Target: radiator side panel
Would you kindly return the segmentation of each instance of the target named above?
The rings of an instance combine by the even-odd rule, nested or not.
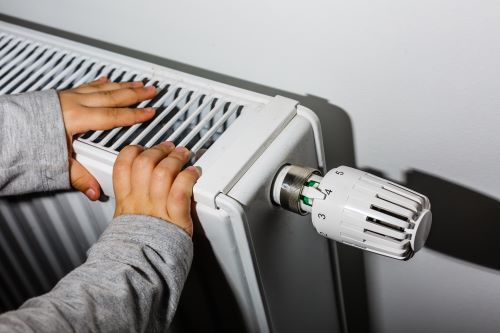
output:
[[[274,176],[281,166],[287,164],[318,166],[314,135],[310,122],[304,118],[296,116],[233,188],[229,194],[244,206],[248,222],[248,229],[254,253],[255,261],[273,332],[340,332],[342,312],[337,303],[340,291],[336,287],[338,282],[335,276],[335,253],[331,251],[329,241],[317,234],[311,223],[310,216],[301,216],[273,206],[270,199],[271,187]]]

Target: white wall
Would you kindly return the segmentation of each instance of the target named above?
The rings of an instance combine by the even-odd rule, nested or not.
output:
[[[369,275],[369,284],[371,319],[377,332],[385,333],[390,332],[420,333],[425,332],[473,332],[488,333],[499,332],[500,326],[500,271],[466,263],[427,249],[425,249],[410,261],[406,262],[397,262],[378,256],[370,256],[366,268]]]
[[[415,169],[464,186],[474,191],[500,199],[500,2],[455,0],[437,1],[267,1],[134,1],[130,0],[114,1],[93,0],[79,1],[47,0],[1,0],[0,12],[153,54],[169,59],[303,95],[310,94],[322,97],[345,110],[350,116],[354,132],[355,154],[358,166],[374,168],[393,178],[403,181],[406,170]],[[369,255],[366,267],[370,300],[375,327],[381,332],[400,332],[404,322],[414,328],[441,329],[479,328],[481,332],[500,330],[500,274],[426,249],[411,262],[397,263]],[[324,124],[327,142],[335,139],[334,133],[328,133],[329,124]]]

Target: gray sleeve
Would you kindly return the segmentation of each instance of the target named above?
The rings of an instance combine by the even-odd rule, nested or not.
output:
[[[0,96],[0,196],[22,194],[30,192],[37,192],[70,188],[68,164],[68,152],[63,119],[58,96],[55,90],[37,92],[15,95],[8,95]]]
[[[115,219],[94,246],[89,250],[87,261],[64,277],[49,293],[29,300],[18,310],[0,315],[0,332],[66,332],[70,331],[83,332],[120,332],[124,331],[145,332],[165,332],[174,315],[179,297],[192,262],[193,246],[190,237],[182,230],[173,224],[152,217],[136,215],[125,215]]]

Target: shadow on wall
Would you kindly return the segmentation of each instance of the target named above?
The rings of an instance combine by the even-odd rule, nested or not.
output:
[[[434,250],[453,257],[486,267],[500,270],[500,261],[498,257],[500,253],[500,202],[494,199],[461,186],[418,171],[410,171],[407,175],[407,186],[429,196],[432,205],[433,225],[426,246]]]
[[[406,173],[407,183],[402,185],[424,194],[429,197],[432,206],[433,222],[430,234],[425,246],[446,255],[475,264],[489,268],[500,270],[500,261],[497,257],[500,253],[500,243],[498,237],[500,233],[500,202],[492,198],[446,180],[417,170],[412,170]],[[383,174],[376,170],[366,169],[366,171],[385,178]]]

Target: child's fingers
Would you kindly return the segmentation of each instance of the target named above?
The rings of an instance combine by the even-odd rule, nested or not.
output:
[[[81,85],[72,89],[72,90],[80,92],[79,91],[79,90],[84,89],[102,84],[108,82],[108,78],[104,76],[101,77],[93,81],[88,82]]]
[[[114,90],[130,88],[142,88],[145,84],[141,81],[135,81],[131,82],[107,82],[93,86],[93,88],[97,88],[96,91],[103,91]]]
[[[99,84],[91,85],[83,85],[78,87],[74,89],[75,92],[89,94],[87,93],[92,93],[102,91],[109,91],[121,89],[132,88],[139,88],[144,86],[144,83],[141,81],[136,81],[132,82],[123,82],[119,83],[111,82],[104,82]]]
[[[136,157],[140,155],[144,150],[143,146],[134,145],[130,145],[123,148],[119,154],[114,164],[113,171],[113,185],[115,196],[118,200],[124,197],[130,193],[131,189],[131,178],[133,161],[134,161]]]
[[[92,86],[94,85],[98,85],[109,81],[109,80],[106,76],[102,76],[92,81],[87,83],[86,85]]]
[[[192,233],[192,230],[187,230],[188,227],[192,226],[191,218],[190,214],[191,202],[193,191],[193,187],[201,175],[199,171],[196,167],[192,166],[187,168],[176,177],[169,194],[167,202],[167,208],[169,217],[178,225],[190,233]]]
[[[69,164],[70,164],[70,178],[72,186],[77,190],[85,194],[90,200],[94,201],[98,199],[100,195],[100,188],[99,184],[95,178],[77,161],[71,157]]]
[[[87,82],[71,89],[73,91],[77,92],[81,92],[88,88],[102,84],[108,82],[108,78],[105,76],[104,76],[99,77],[99,78],[89,82]]]
[[[173,151],[157,165],[153,172],[150,191],[151,197],[160,203],[166,204],[170,190],[175,179],[189,159],[189,151],[183,147],[178,147]]]
[[[150,185],[153,173],[153,172],[158,164],[171,153],[175,146],[171,143],[167,144],[160,144],[146,150],[142,153],[134,160],[132,168],[132,173],[131,177],[132,181],[131,185],[134,192],[150,193]]]
[[[73,121],[74,122],[73,127],[75,133],[82,133],[91,130],[105,130],[117,127],[121,127],[128,126],[146,121],[150,119],[154,116],[155,112],[154,108],[88,108],[84,114]]]
[[[147,87],[129,88],[106,91],[98,91],[93,93],[82,95],[82,104],[89,107],[122,107],[131,105],[153,98],[156,93],[156,88],[152,85]]]

